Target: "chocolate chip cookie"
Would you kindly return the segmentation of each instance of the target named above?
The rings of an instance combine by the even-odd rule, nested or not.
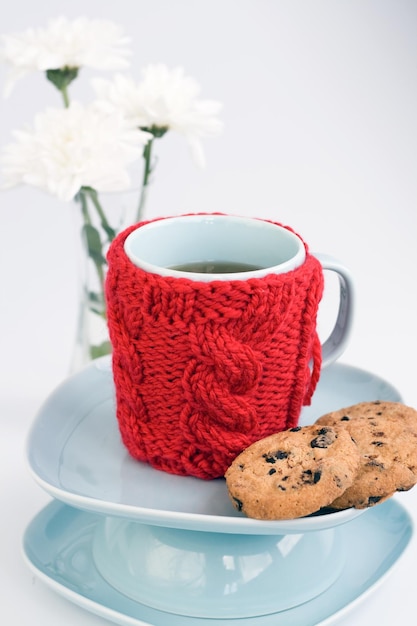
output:
[[[336,429],[331,426],[309,425],[277,433],[256,442],[243,451],[233,462],[225,474],[226,482],[231,501],[237,509],[252,518],[269,520],[290,519],[309,515],[328,505],[343,493],[353,482],[359,465],[360,456],[357,446],[346,429],[342,428]]]
[[[330,505],[334,508],[341,509],[350,507],[365,508],[386,500],[397,491],[406,491],[417,483],[417,411],[400,403],[383,401],[364,402],[326,414],[317,420],[316,425],[322,427],[344,428],[351,436],[360,450],[361,458],[358,474],[353,484]]]

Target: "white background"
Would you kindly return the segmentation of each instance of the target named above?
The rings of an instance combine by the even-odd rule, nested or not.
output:
[[[406,403],[417,408],[416,366],[417,320],[417,169],[417,4],[412,0],[197,0],[120,0],[46,1],[12,0],[0,8],[0,32],[9,33],[44,25],[50,17],[106,17],[123,25],[133,40],[132,72],[139,80],[141,67],[151,61],[181,66],[202,85],[202,97],[222,100],[225,128],[221,136],[204,142],[208,166],[201,172],[193,162],[183,139],[170,133],[157,144],[158,163],[146,217],[196,211],[219,211],[272,218],[295,227],[313,250],[334,254],[350,268],[356,280],[357,307],[353,336],[341,361],[372,371],[397,386]],[[77,273],[71,207],[30,188],[20,188],[0,194],[0,509],[0,620],[10,626],[71,624],[78,622],[86,626],[106,623],[55,595],[28,572],[20,556],[21,537],[29,520],[50,499],[32,482],[25,465],[24,446],[26,434],[43,400],[68,374],[77,316]],[[403,625],[415,624],[415,569],[417,545],[415,541],[386,584],[341,624],[391,626],[401,612]],[[60,106],[59,96],[40,74],[19,81],[10,99],[1,101],[0,144],[11,141],[11,131],[31,121],[35,113],[51,105]],[[91,96],[89,80],[94,73],[84,69],[71,94],[86,102]],[[417,517],[417,489],[397,497]],[[0,80],[4,83],[5,67],[1,67]]]

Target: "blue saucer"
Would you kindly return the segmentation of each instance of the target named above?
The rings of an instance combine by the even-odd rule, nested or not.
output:
[[[277,626],[292,626],[297,623],[306,626],[317,626],[324,623],[329,626],[365,598],[383,582],[409,544],[413,530],[411,518],[395,497],[368,510],[362,515],[338,527],[339,539],[349,548],[346,553],[343,569],[329,588],[309,601],[294,607],[273,614],[243,618],[225,619],[191,617],[157,610],[128,598],[105,581],[96,567],[93,554],[94,537],[103,519],[102,515],[83,511],[54,500],[35,517],[26,530],[23,547],[26,562],[36,575],[59,594],[89,611],[123,626],[188,626],[255,626]],[[277,595],[281,591],[277,585]]]
[[[102,357],[62,383],[50,396],[41,408],[32,426],[27,443],[27,454],[30,470],[37,483],[53,497],[71,506],[106,516],[116,516],[152,525],[189,530],[237,534],[268,535],[314,532],[346,523],[363,512],[351,509],[327,515],[289,520],[266,521],[247,518],[233,507],[228,496],[224,479],[205,481],[191,477],[177,476],[153,469],[150,465],[135,461],[122,444],[117,422],[115,408],[116,403],[110,357]],[[323,371],[311,405],[303,409],[299,424],[311,423],[324,413],[367,400],[380,400],[402,401],[399,392],[389,383],[370,372],[336,362]]]

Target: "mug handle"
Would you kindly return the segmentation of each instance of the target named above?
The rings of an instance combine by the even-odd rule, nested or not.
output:
[[[334,327],[329,336],[322,345],[322,367],[325,367],[334,362],[344,351],[349,340],[352,328],[354,305],[354,286],[352,276],[349,270],[338,260],[330,255],[319,253],[312,253],[322,265],[323,270],[333,271],[338,275],[340,291],[339,300],[339,309]]]

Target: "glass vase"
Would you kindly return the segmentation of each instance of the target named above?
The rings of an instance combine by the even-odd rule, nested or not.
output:
[[[111,353],[111,347],[107,324],[105,293],[105,284],[107,269],[106,255],[110,244],[116,235],[130,225],[140,220],[138,212],[139,190],[133,190],[98,194],[93,188],[83,187],[74,199],[77,253],[79,258],[79,309],[75,344],[71,361],[71,371],[76,371],[92,360]]]

